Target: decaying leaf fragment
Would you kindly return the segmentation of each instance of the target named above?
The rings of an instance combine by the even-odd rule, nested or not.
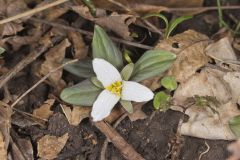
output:
[[[46,59],[41,66],[40,70],[40,74],[45,75],[49,73],[49,71],[50,71],[62,65],[63,61],[65,57],[65,52],[66,48],[70,46],[70,43],[67,38],[60,43],[48,51],[45,55],[45,59]],[[61,78],[62,76],[62,69],[59,69],[59,70],[51,74],[49,77],[50,82],[59,89],[64,86],[65,83],[64,82]]]
[[[36,109],[34,109],[33,114],[35,116],[39,117],[39,118],[47,120],[53,113],[53,111],[51,111],[51,108],[55,101],[54,99],[50,99],[46,101],[45,101],[43,105]]]
[[[185,81],[194,74],[197,70],[203,66],[208,62],[208,58],[205,54],[205,49],[209,42],[209,38],[206,36],[202,34],[192,30],[189,30],[164,40],[157,44],[156,49],[160,49],[169,51],[176,54],[177,55],[177,59],[176,60],[168,71],[168,75],[171,75],[175,77],[178,82],[183,82]]]
[[[229,126],[229,120],[235,116],[240,115],[240,111],[238,110],[237,103],[239,96],[239,79],[238,74],[240,73],[232,72],[226,73],[221,71],[210,69],[206,69],[198,73],[197,73],[185,82],[180,85],[175,92],[173,97],[176,105],[181,105],[186,106],[185,101],[186,103],[187,98],[193,97],[197,95],[200,96],[209,96],[214,98],[220,103],[214,108],[214,112],[210,107],[205,105],[201,106],[194,105],[188,108],[185,113],[189,116],[189,120],[185,123],[182,124],[181,130],[181,134],[186,135],[202,138],[209,139],[222,139],[229,140],[236,139],[236,137],[230,129]],[[170,107],[174,110],[180,110],[175,106]]]
[[[75,126],[79,125],[81,121],[85,118],[89,117],[89,115],[91,111],[91,107],[74,106],[73,105],[73,109],[72,109],[69,107],[65,105],[61,105],[63,111],[69,123],[70,124]]]
[[[7,150],[5,146],[5,143],[4,138],[2,133],[0,131],[0,156],[2,160],[7,160]]]
[[[39,140],[38,143],[38,147],[37,145],[38,151],[38,156],[44,159],[50,160],[56,158],[65,145],[69,137],[67,132],[66,134],[62,135],[64,136],[58,137],[54,136],[46,135]]]
[[[108,16],[104,16],[96,18],[93,17],[89,11],[87,7],[81,6],[74,6],[71,8],[81,16],[89,20],[93,21],[97,24],[114,32],[125,39],[130,39],[130,33],[128,27],[131,23],[135,22],[136,18],[132,15],[124,14],[119,14],[115,12]]]
[[[8,17],[16,15],[23,12],[27,10],[28,8],[24,0],[1,0],[0,3],[0,15],[3,17]],[[10,22],[0,26],[0,32],[1,36],[8,35],[14,35],[18,32],[22,30],[23,28],[22,24],[21,24],[23,19],[19,19],[13,22]]]

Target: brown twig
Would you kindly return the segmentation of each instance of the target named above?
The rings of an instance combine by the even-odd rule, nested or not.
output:
[[[11,79],[20,71],[24,68],[29,64],[39,57],[39,56],[50,48],[53,44],[54,43],[56,43],[62,40],[62,37],[57,37],[59,36],[55,37],[52,40],[48,41],[50,43],[45,43],[45,45],[41,45],[28,55],[13,68],[8,72],[0,77],[0,88],[1,88]]]
[[[106,154],[107,147],[109,142],[109,139],[106,139],[103,144],[103,145],[100,156],[100,160],[106,160],[105,156]],[[125,113],[114,123],[113,127],[114,129],[119,125],[121,121],[125,119],[128,115],[129,114]]]
[[[30,20],[36,22],[46,24],[57,28],[61,28],[69,31],[78,32],[84,35],[87,35],[91,37],[92,39],[93,35],[93,32],[91,32],[80,29],[68,26],[53,22],[48,21],[46,20],[34,18],[30,18]],[[155,47],[144,45],[139,43],[133,42],[128,41],[114,37],[111,37],[110,35],[110,37],[113,41],[127,45],[136,47],[149,50],[149,49],[153,49]]]
[[[59,70],[60,69],[61,69],[65,66],[69,64],[74,63],[78,61],[78,59],[74,59],[74,60],[69,61],[56,68],[52,70],[47,74],[43,77],[36,83],[30,88],[19,97],[11,106],[12,108],[24,97],[34,89],[40,84],[46,80],[51,74]]]
[[[68,1],[70,0],[57,0],[55,1],[50,3],[43,6],[38,7],[27,11],[16,15],[11,17],[5,18],[7,19],[0,20],[0,25],[3,24],[19,19],[25,17],[30,16],[37,13],[52,7],[59,5]]]
[[[98,121],[100,122],[95,122],[94,125],[113,143],[115,147],[119,149],[119,150],[125,158],[125,159],[130,160],[144,160],[144,158],[138,153],[137,153],[131,145],[127,143],[115,129],[105,122],[103,121]]]

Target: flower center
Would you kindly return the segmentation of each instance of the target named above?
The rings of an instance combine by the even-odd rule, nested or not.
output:
[[[115,82],[110,85],[106,87],[107,90],[114,94],[115,94],[120,97],[121,96],[122,86],[122,82],[121,81],[117,81]]]

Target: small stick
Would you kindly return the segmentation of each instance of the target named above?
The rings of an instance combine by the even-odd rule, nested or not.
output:
[[[105,156],[106,154],[107,146],[108,148],[109,139],[106,139],[103,144],[103,145],[100,156],[100,160],[106,160]],[[125,119],[128,115],[126,112],[125,114],[124,114],[114,123],[113,127],[114,129],[119,125],[121,121]]]
[[[11,17],[9,17],[0,21],[0,25],[3,24],[19,19],[25,17],[30,16],[37,13],[52,7],[59,5],[68,1],[70,0],[58,0],[56,1],[55,1],[51,3],[47,4],[43,6],[38,7],[27,11],[16,15]]]
[[[19,97],[11,106],[12,108],[23,98],[34,89],[40,84],[44,81],[53,73],[57,71],[67,65],[70,64],[74,63],[78,61],[78,59],[74,59],[74,60],[69,61],[56,68],[52,70],[46,75],[43,77],[36,83],[30,88]]]
[[[210,148],[210,147],[206,141],[204,142],[207,148],[204,152],[201,153],[198,159],[199,160],[201,160],[203,155],[204,155],[209,152]]]
[[[78,32],[82,34],[90,36],[91,38],[93,37],[93,33],[91,32],[76,28],[72,27],[57,23],[35,18],[30,18],[30,20],[35,22],[42,23],[58,28],[61,28],[69,31]],[[114,37],[109,36],[113,41],[117,42],[131,46],[137,47],[140,48],[150,50],[148,49],[152,49],[155,47],[144,45],[139,43],[128,41]]]
[[[126,142],[116,130],[111,126],[105,122],[103,121],[98,121],[100,122],[95,122],[94,125],[113,143],[115,147],[119,149],[119,150],[125,158],[125,159],[130,160],[145,160],[140,154],[136,152],[132,146]]]

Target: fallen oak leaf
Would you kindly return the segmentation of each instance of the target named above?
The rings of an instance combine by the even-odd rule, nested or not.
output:
[[[89,117],[89,115],[91,111],[91,107],[74,106],[73,105],[73,109],[72,109],[69,107],[65,105],[61,105],[61,107],[69,123],[70,124],[76,126],[80,124],[83,119]]]
[[[33,115],[42,119],[47,120],[53,113],[53,111],[51,111],[51,108],[55,101],[54,99],[50,99],[46,101],[45,100],[44,104],[39,107],[39,108],[35,109],[34,108]]]
[[[166,50],[176,54],[177,58],[170,69],[168,70],[167,74],[175,77],[178,82],[183,82],[185,81],[194,74],[197,70],[203,66],[208,63],[208,58],[205,54],[205,49],[209,42],[209,38],[206,36],[202,34],[192,30],[189,30],[159,42],[155,48],[158,49]]]
[[[44,136],[37,142],[38,156],[44,159],[50,160],[56,158],[65,145],[69,137],[67,132],[66,134],[62,135],[64,136],[59,137],[47,135]]]

